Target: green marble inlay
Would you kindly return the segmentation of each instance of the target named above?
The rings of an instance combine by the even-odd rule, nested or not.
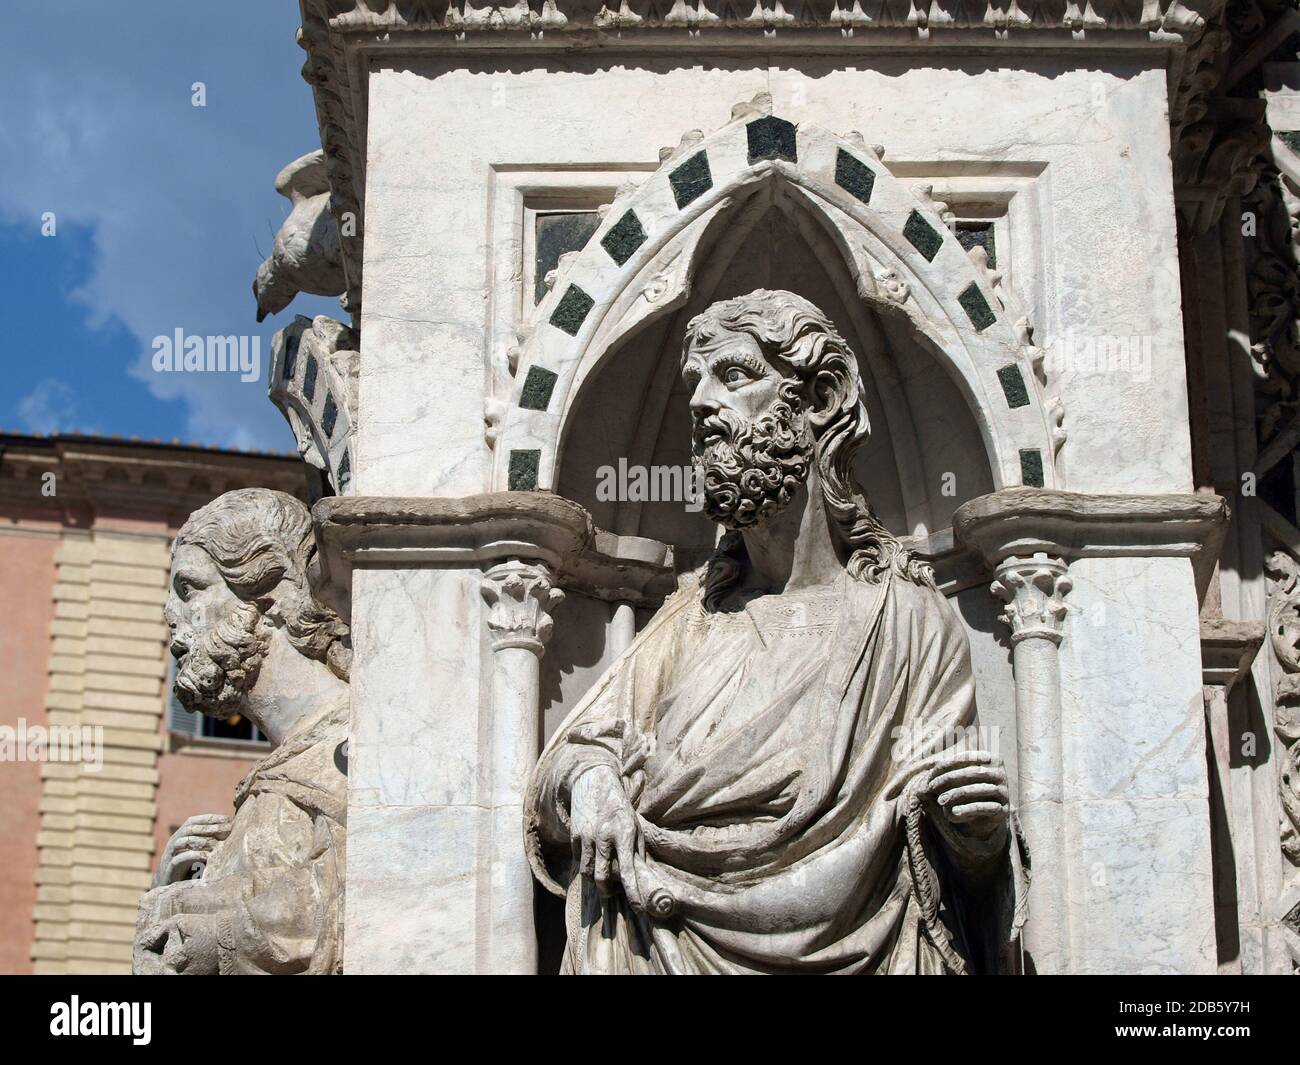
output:
[[[550,323],[572,336],[576,336],[589,312],[594,305],[594,300],[584,291],[576,285],[570,285],[555,308],[550,318]]]
[[[959,295],[959,302],[965,310],[977,332],[981,332],[997,320],[983,294],[975,282],[971,282]]]
[[[342,493],[349,483],[351,478],[350,452],[345,450],[342,458],[337,469],[336,482],[338,492]]]
[[[318,372],[318,366],[316,358],[309,354],[307,358],[303,387],[303,395],[309,401],[314,400],[314,395]]]
[[[327,440],[332,439],[337,417],[338,409],[331,391],[327,392],[326,401],[323,409],[322,422],[322,430]]]
[[[647,236],[636,213],[629,209],[601,240],[601,245],[617,265],[622,266],[646,240]]]
[[[682,209],[712,187],[712,178],[706,151],[701,151],[684,162],[668,175],[678,209]]]
[[[998,376],[1009,407],[1013,409],[1029,405],[1030,399],[1024,379],[1018,366],[1013,363],[998,370]]]
[[[748,146],[748,161],[750,165],[763,160],[782,159],[791,162],[797,162],[796,127],[792,123],[774,116],[767,116],[748,123],[746,127]]]
[[[520,408],[542,411],[546,410],[557,380],[557,374],[547,369],[534,365],[529,370],[522,389],[519,404]]]
[[[1022,485],[1032,487],[1044,487],[1044,475],[1042,455],[1038,449],[1021,449],[1019,453],[1021,466]]]
[[[531,449],[529,450],[511,450],[508,471],[508,488],[512,491],[536,490],[540,463],[540,450]]]
[[[560,257],[566,253],[581,250],[600,227],[601,219],[595,210],[567,212],[539,213],[535,218],[534,304],[540,304],[548,292],[546,276],[557,268]]]
[[[838,148],[836,161],[835,180],[837,184],[865,204],[869,204],[874,185],[875,175],[873,171],[849,153]]]
[[[281,378],[286,381],[292,379],[295,371],[300,339],[300,333],[289,333],[286,338],[285,354],[283,362]]]
[[[914,209],[909,216],[903,230],[903,234],[928,261],[932,261],[942,245],[943,237],[926,220],[919,211]]]
[[[1282,140],[1284,144],[1294,152],[1300,153],[1300,131],[1276,131],[1276,135]]]

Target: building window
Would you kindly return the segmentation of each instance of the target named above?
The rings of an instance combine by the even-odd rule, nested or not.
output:
[[[225,721],[212,718],[206,715],[187,711],[176,697],[174,690],[176,662],[170,658],[167,677],[167,725],[169,732],[188,741],[248,744],[252,746],[269,746],[269,741],[251,721],[241,716]]]
[[[971,221],[959,220],[956,224],[956,235],[962,247],[968,251],[975,247],[982,247],[987,254],[987,264],[990,269],[996,269],[997,265],[995,228],[993,221]]]
[[[557,268],[561,255],[582,249],[599,227],[600,217],[595,210],[537,212],[534,217],[533,293],[534,304],[540,303],[547,293],[546,276]]]

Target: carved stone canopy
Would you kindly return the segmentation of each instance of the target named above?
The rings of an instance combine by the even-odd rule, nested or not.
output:
[[[520,349],[511,393],[491,428],[496,454],[494,485],[498,490],[557,489],[564,436],[585,386],[623,337],[685,304],[717,233],[737,226],[752,200],[807,214],[830,235],[860,299],[885,313],[902,317],[973,403],[994,485],[1058,486],[1056,454],[1064,440],[1063,411],[1044,374],[1041,351],[1033,346],[1023,311],[948,228],[950,216],[924,186],[908,187],[882,164],[880,152],[857,133],[841,136],[773,114],[771,97],[762,94],[733,108],[732,120],[713,134],[688,133],[651,176],[621,192],[582,251],[564,263],[551,293],[539,304]]]

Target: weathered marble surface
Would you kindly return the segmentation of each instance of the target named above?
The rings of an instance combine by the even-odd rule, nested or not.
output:
[[[530,308],[520,282],[525,205],[537,193],[599,203],[624,180],[645,181],[664,146],[680,145],[684,131],[719,129],[731,103],[769,91],[776,114],[885,145],[885,166],[904,184],[934,184],[934,199],[1007,203],[999,267],[1030,312],[1037,344],[1068,357],[1068,343],[1135,337],[1152,351],[1147,373],[1064,363],[1052,371],[1068,414],[1061,487],[1075,493],[1187,493],[1192,487],[1176,254],[1164,52],[1153,44],[1084,64],[1057,52],[1021,53],[1004,66],[952,53],[942,65],[880,53],[869,63],[782,51],[699,62],[650,54],[569,53],[561,66],[537,60],[509,64],[469,48],[439,53],[449,34],[412,35],[365,72],[365,171],[343,193],[366,192],[364,337],[357,446],[360,491],[376,496],[468,497],[492,488],[494,381],[509,364]],[[489,882],[497,848],[485,819],[420,799],[418,818],[404,805],[411,769],[380,776],[379,761],[402,758],[373,723],[366,735],[379,744],[354,803],[370,806],[376,841],[369,866],[391,876],[397,867],[382,854],[390,785],[392,818],[441,836],[406,842],[441,909],[416,914],[397,900],[416,895],[378,877],[365,881],[380,902],[357,904],[374,972],[388,963],[466,971],[491,967],[496,906],[514,905]],[[484,643],[486,605],[475,598],[480,565],[396,550],[383,566],[357,567],[372,673],[396,675],[422,646],[415,631],[467,632],[465,669],[418,667],[405,685],[379,679],[363,713],[377,723],[396,705],[428,701],[432,678],[454,756],[479,767],[478,794],[489,794],[494,666]],[[896,481],[927,483],[896,503],[910,533],[931,533],[923,497],[946,472],[957,477],[958,497],[930,510],[944,520],[954,502],[989,490],[972,449],[926,446],[955,415],[950,393],[925,387],[921,363],[901,364],[911,423],[881,387],[889,434],[878,436],[880,461],[897,464]],[[560,694],[542,695],[551,726],[609,655],[612,630],[574,600],[557,615],[557,634],[542,671],[555,670]],[[976,671],[993,720],[1014,728],[1012,671],[986,583],[960,591],[976,652]],[[1152,940],[1155,965],[1178,955],[1197,968],[1204,957],[1171,913]],[[645,394],[620,372],[566,428],[577,440],[584,425],[637,415],[598,401],[619,390]],[[1160,695],[1181,699],[1200,673],[1183,655]],[[477,866],[437,841],[476,841]],[[832,297],[838,314],[853,298],[819,281],[817,301]],[[780,270],[780,249],[753,258],[752,272]],[[382,921],[384,907],[401,909],[403,926],[390,939]],[[435,120],[440,132],[437,166],[429,166],[426,131]],[[1197,582],[1170,573],[1172,592],[1181,602]],[[1133,796],[1159,798],[1159,788],[1138,773]],[[1092,677],[1082,672],[1068,680],[1086,703]],[[997,413],[975,407],[964,413],[973,426]],[[1145,629],[1164,619],[1141,620],[1139,642],[1161,643]],[[1195,911],[1195,888],[1187,885],[1178,905]],[[894,277],[891,290],[917,284],[916,277]],[[1102,901],[1122,923],[1123,901]],[[647,342],[637,357],[649,361],[660,352]],[[702,255],[701,272],[725,267]],[[417,601],[402,605],[399,584]],[[579,462],[599,454],[582,445]],[[455,816],[455,831],[434,827]]]
[[[975,724],[974,684],[964,631],[928,572],[878,523],[851,477],[852,454],[869,433],[855,356],[822,312],[792,293],[759,291],[712,307],[690,323],[683,364],[708,515],[729,531],[706,569],[672,598],[556,732],[534,772],[527,803],[528,846],[539,880],[566,900],[565,973],[926,972],[1000,971],[1012,967],[1010,948],[1026,909],[1004,765],[963,731]],[[940,908],[962,916],[956,925],[939,922]]]
[[[316,151],[307,154],[287,165],[276,177],[274,188],[292,204],[291,210],[276,235],[271,255],[259,266],[253,284],[258,321],[285,308],[299,292],[330,296],[342,294],[346,284],[341,255],[338,220],[329,211],[330,189],[326,173],[324,151]]]
[[[488,876],[484,846],[490,842],[487,765],[480,755],[482,729],[486,729],[485,636],[475,614],[480,602],[477,571],[469,568],[398,570],[386,567],[357,569],[353,574],[352,615],[357,651],[353,683],[367,695],[354,711],[350,798],[348,935],[359,946],[350,953],[349,972],[473,972],[478,927],[476,879]],[[400,672],[390,668],[395,655],[407,664]]]
[[[141,899],[134,948],[136,974],[332,974],[341,972],[347,809],[350,643],[348,625],[313,592],[310,574],[315,548],[309,511],[294,497],[264,489],[247,489],[227,493],[193,514],[177,535],[166,612],[177,667],[176,693],[188,710],[226,719],[238,713],[252,721],[272,742],[273,749],[238,786],[233,813],[200,815],[187,820],[168,843],[151,890]]]
[[[743,61],[701,69],[650,62],[620,66],[574,55],[565,69],[466,69],[464,56],[378,71],[371,76],[366,247],[368,293],[362,333],[385,356],[362,366],[361,404],[372,413],[361,433],[359,491],[369,494],[462,494],[484,488],[490,456],[481,435],[483,342],[492,308],[483,301],[482,278],[494,275],[498,241],[489,224],[494,182],[480,176],[521,164],[539,168],[571,166],[570,144],[584,144],[584,158],[643,168],[690,129],[713,130],[726,120],[729,103],[769,90],[776,112],[886,145],[886,165],[903,176],[970,171],[994,186],[1005,175],[1032,172],[1044,195],[1024,240],[1035,247],[1040,266],[1024,284],[1043,288],[1035,338],[1046,348],[1072,337],[1151,337],[1154,362],[1148,377],[1075,367],[1061,381],[1072,426],[1068,487],[1081,491],[1187,491],[1191,486],[1181,362],[1181,330],[1163,67],[1124,57],[1107,70],[1063,70],[1058,60],[1026,58],[1022,69],[916,68],[886,57],[877,69],[843,68],[834,58],[757,65]],[[419,148],[426,115],[438,114],[444,136],[439,168],[430,170]],[[409,248],[437,246],[439,255],[411,258]],[[1116,416],[1124,417],[1125,434],[1108,431]],[[514,344],[512,336],[493,336],[493,347]],[[518,299],[503,285],[492,300]],[[437,293],[437,314],[429,315],[429,293]],[[1141,255],[1129,237],[1143,232]],[[1089,234],[1088,239],[1060,240],[1061,234]],[[426,461],[434,440],[441,460]],[[449,217],[474,221],[448,229]]]

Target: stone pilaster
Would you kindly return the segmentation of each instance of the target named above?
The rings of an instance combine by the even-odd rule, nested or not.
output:
[[[522,823],[524,787],[540,746],[539,664],[565,591],[631,607],[662,598],[674,583],[666,557],[648,558],[641,540],[634,555],[619,539],[597,531],[581,506],[547,493],[515,492],[452,498],[330,497],[314,508],[323,579],[340,598],[350,598],[353,640],[353,730],[350,745],[348,880],[345,922],[348,973],[531,973],[537,970],[532,877],[524,847]]]
[[[1034,862],[1024,940],[1026,971],[1042,973],[1145,972],[1214,972],[1213,884],[1205,719],[1203,712],[1198,591],[1208,584],[1227,519],[1225,501],[1210,495],[1090,495],[1050,490],[1007,489],[967,502],[953,515],[956,538],[986,562],[1011,631],[1018,759],[1017,808]]]

